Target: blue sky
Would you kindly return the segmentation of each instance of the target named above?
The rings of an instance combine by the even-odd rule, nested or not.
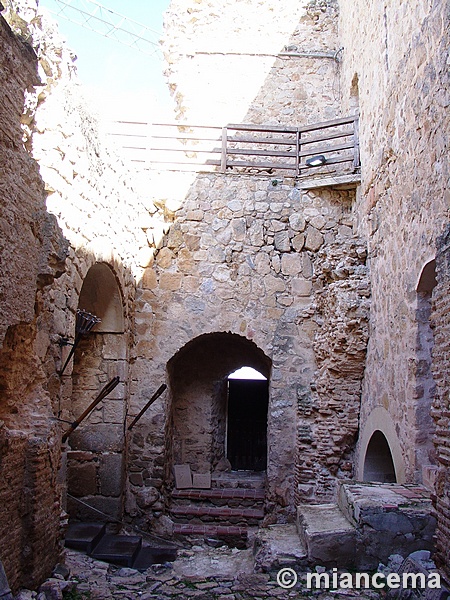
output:
[[[76,64],[79,76],[91,95],[99,97],[106,116],[129,118],[133,115],[140,118],[146,117],[148,121],[154,120],[155,113],[162,112],[170,102],[169,94],[162,72],[162,52],[158,48],[152,56],[93,32],[77,24],[55,15],[63,6],[55,0],[39,0],[39,5],[51,12],[68,44],[78,57]],[[163,26],[163,14],[171,0],[133,0],[126,2],[122,0],[95,0],[107,9],[131,19],[154,30],[149,34],[153,42],[158,42]],[[74,7],[83,9],[91,15],[94,8],[87,0],[71,0]],[[117,24],[118,16],[103,10],[100,15]],[[73,11],[69,14],[74,20],[83,21],[84,17],[78,11]],[[149,50],[154,47],[146,45]]]

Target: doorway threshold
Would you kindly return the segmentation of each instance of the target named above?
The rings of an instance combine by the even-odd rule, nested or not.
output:
[[[263,490],[265,488],[266,480],[266,471],[248,471],[241,470],[237,471],[231,471],[216,473],[212,473],[212,487],[219,488],[238,488]]]

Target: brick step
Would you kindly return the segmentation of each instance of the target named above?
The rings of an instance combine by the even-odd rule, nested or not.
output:
[[[246,527],[231,525],[214,525],[192,524],[185,524],[175,523],[173,530],[175,536],[191,537],[195,538],[200,536],[204,539],[216,539],[225,542],[229,547],[246,548],[248,539],[248,528]]]
[[[264,500],[265,496],[264,489],[227,488],[214,488],[212,489],[185,489],[181,490],[175,489],[172,492],[172,497],[198,499],[245,499]]]
[[[169,511],[173,517],[180,518],[191,519],[196,517],[201,519],[214,520],[212,519],[223,520],[237,520],[246,522],[250,520],[257,521],[263,519],[265,511],[261,508],[232,508],[225,506],[222,507],[190,505],[184,506],[172,506]]]

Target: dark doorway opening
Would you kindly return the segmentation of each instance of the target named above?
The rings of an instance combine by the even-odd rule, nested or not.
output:
[[[391,451],[387,439],[381,431],[377,430],[373,434],[371,438],[367,449],[364,466],[364,481],[387,483],[394,483],[397,481]]]
[[[227,431],[227,457],[233,470],[265,471],[267,464],[267,433],[268,393],[268,381],[228,379],[228,408]]]

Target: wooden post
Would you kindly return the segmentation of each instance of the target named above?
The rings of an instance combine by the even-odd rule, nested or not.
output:
[[[354,171],[360,167],[360,162],[359,139],[359,118],[356,114],[353,124],[354,130],[354,159],[353,163]]]
[[[223,127],[222,130],[222,141],[221,160],[221,164],[220,168],[222,174],[226,172],[227,162],[227,127]]]

